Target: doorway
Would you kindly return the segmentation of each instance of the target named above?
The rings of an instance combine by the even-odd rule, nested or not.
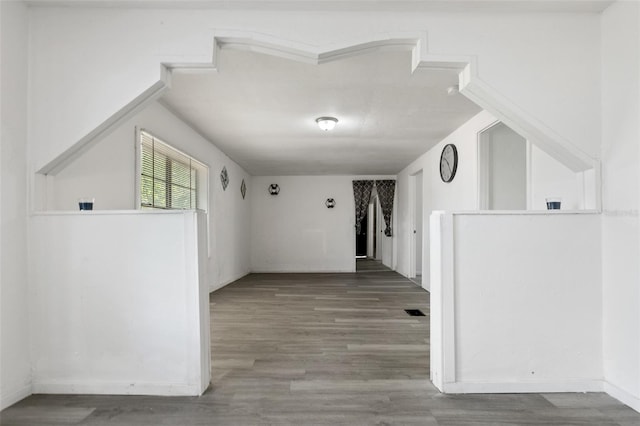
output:
[[[423,237],[424,233],[423,212],[423,170],[411,176],[413,183],[413,192],[412,196],[413,204],[412,213],[411,244],[411,264],[410,279],[422,287],[423,265]]]
[[[378,239],[377,233],[379,228],[378,222],[377,205],[378,205],[377,196],[373,195],[370,203],[368,209],[368,216],[371,220],[368,221],[367,234],[367,257],[371,259],[375,259],[379,260]]]
[[[361,228],[362,235],[356,234],[356,272],[387,272],[392,270],[386,266],[382,264],[382,258],[384,243],[384,234],[382,234],[384,229],[383,217],[378,197],[374,187],[368,206],[366,216],[363,218]]]
[[[362,259],[367,258],[367,247],[368,239],[369,231],[368,233],[369,223],[369,214],[367,213],[362,220],[361,223],[360,233],[356,233],[355,237],[356,239],[356,259]]]
[[[480,210],[527,210],[528,183],[527,178],[528,145],[527,140],[501,122],[497,122],[478,133],[479,153],[479,177],[478,181],[479,205]]]

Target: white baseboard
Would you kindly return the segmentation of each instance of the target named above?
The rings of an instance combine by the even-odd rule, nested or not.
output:
[[[472,383],[468,382],[446,383],[443,386],[444,393],[460,394],[469,393],[547,393],[570,392],[603,392],[603,382],[599,380],[583,380],[571,381],[550,382],[480,382]]]
[[[33,385],[29,384],[19,389],[14,390],[6,391],[0,396],[0,410],[3,410],[8,407],[31,395],[32,393],[32,386]]]
[[[502,382],[481,382],[471,383],[467,382],[445,383],[443,386],[443,393],[454,394],[477,393],[547,393],[570,392],[576,393],[587,392],[605,392],[627,406],[640,413],[640,398],[629,393],[606,381],[598,380],[585,380],[580,381],[540,382],[522,382],[518,383]]]
[[[209,293],[220,289],[244,277],[250,274],[252,272],[244,272],[242,273],[237,275],[237,276],[220,283],[210,285],[209,289]]]
[[[202,394],[199,384],[190,385],[167,383],[137,383],[125,382],[121,383],[115,382],[101,382],[97,381],[93,382],[51,381],[35,381],[33,384],[33,394],[98,394],[121,395],[141,395],[164,396],[198,396]]]
[[[604,384],[604,391],[612,397],[616,399],[638,412],[640,412],[640,398],[629,393],[610,383],[605,381]]]

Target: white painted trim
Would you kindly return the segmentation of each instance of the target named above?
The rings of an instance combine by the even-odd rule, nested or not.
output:
[[[79,216],[102,215],[133,215],[137,214],[150,215],[182,215],[187,212],[194,212],[199,210],[158,209],[147,209],[145,210],[139,209],[137,210],[103,210],[81,211],[77,210],[67,211],[53,211],[33,212],[29,217],[44,216],[57,216],[74,215]]]
[[[544,210],[533,210],[529,211],[521,210],[502,210],[480,211],[472,211],[466,211],[450,212],[454,215],[485,215],[489,216],[496,215],[563,215],[597,215],[602,213],[596,210],[558,210],[554,211]]]
[[[640,398],[629,393],[625,391],[605,380],[603,384],[604,390],[607,394],[625,404],[634,410],[640,413]]]
[[[571,169],[575,172],[582,171],[596,167],[600,160],[590,156],[531,115],[526,112],[479,78],[477,74],[477,68],[471,62],[459,75],[459,85],[461,93],[489,112],[519,134],[534,143],[542,150]]]
[[[216,69],[219,49],[232,49],[256,52],[309,64],[321,64],[376,51],[392,49],[397,50],[407,50],[412,52],[412,69],[415,69],[426,55],[426,33],[411,33],[401,32],[393,34],[381,34],[368,38],[364,38],[330,46],[321,47],[280,39],[262,34],[248,32],[228,31],[216,31],[214,38],[214,47],[213,64]]]
[[[130,382],[109,382],[93,381],[89,382],[65,380],[63,381],[53,380],[49,381],[46,380],[33,382],[33,394],[86,394],[139,395],[170,396],[198,396],[202,395],[199,383],[187,385],[159,382],[140,382],[133,384]]]
[[[58,173],[92,147],[100,140],[133,115],[139,112],[149,104],[157,99],[170,88],[168,72],[163,72],[165,79],[157,82],[115,113],[101,124],[62,153],[37,171],[38,174],[53,175]],[[162,69],[167,69],[164,65]]]
[[[446,213],[442,216],[441,229],[441,245],[442,251],[441,255],[442,271],[441,295],[442,311],[442,350],[443,372],[443,380],[444,384],[456,381],[456,337],[455,304],[455,277],[454,230],[454,216],[450,213]]]
[[[455,394],[476,393],[547,393],[570,392],[603,392],[603,382],[600,380],[566,380],[549,382],[544,381],[534,382],[465,382],[445,383],[443,393]]]
[[[409,270],[407,276],[408,279],[416,278],[417,273],[416,272],[416,235],[415,231],[416,227],[416,185],[417,173],[409,176],[408,183],[408,198],[410,225],[407,230],[408,234],[409,248]]]
[[[489,210],[489,173],[491,169],[488,139],[488,131],[502,122],[496,120],[477,132],[477,150],[478,154],[477,163],[477,204],[478,210]]]
[[[528,139],[525,141],[526,145],[526,163],[525,167],[526,177],[526,209],[529,210],[533,208],[533,164],[532,160],[533,146],[531,142]],[[584,193],[583,195],[583,201],[584,199]],[[581,207],[584,208],[584,205]]]
[[[216,291],[240,279],[250,274],[252,272],[246,271],[248,272],[243,272],[239,274],[232,278],[222,282],[220,284],[214,285],[209,284],[209,293]]]
[[[0,411],[16,403],[32,394],[32,385],[28,384],[21,388],[9,391],[0,396]]]
[[[134,132],[134,142],[133,140],[135,154],[134,163],[135,176],[134,177],[134,209],[138,210],[142,210],[141,199],[141,178],[142,164],[141,139],[141,135],[142,129],[135,125]]]
[[[446,383],[454,383],[456,379],[455,333],[454,268],[454,253],[453,240],[454,236],[453,217],[451,213],[440,211],[433,211],[430,220],[430,256],[431,314],[430,320],[431,340],[431,381],[439,390],[444,392]]]

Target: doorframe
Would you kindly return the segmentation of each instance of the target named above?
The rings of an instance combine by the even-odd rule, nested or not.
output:
[[[500,120],[496,120],[477,132],[477,148],[478,154],[477,159],[477,210],[489,210],[489,173],[491,165],[490,162],[489,148],[487,143],[488,131],[502,123]]]
[[[375,215],[376,223],[376,241],[375,260],[378,260],[382,262],[383,254],[384,240],[385,242],[384,235],[379,235],[384,232],[384,220],[380,203],[376,193],[375,199],[374,197],[375,202],[374,209],[376,213]]]
[[[477,201],[476,205],[478,210],[489,210],[489,174],[491,167],[491,161],[487,142],[488,131],[501,124],[507,126],[502,121],[497,120],[477,132]],[[525,163],[525,171],[526,177],[525,181],[526,201],[526,210],[531,210],[533,205],[532,198],[533,194],[532,187],[532,143],[527,139],[523,137],[525,140],[525,150],[526,154]]]
[[[424,169],[420,169],[409,176],[409,197],[410,223],[411,225],[408,230],[409,236],[409,265],[408,278],[417,278],[417,258],[416,260],[417,252],[416,248],[418,243],[417,239],[416,228],[418,218],[416,217],[417,197],[416,198],[417,184],[417,178],[419,174],[422,180],[423,190],[423,196],[424,194]],[[422,241],[421,241],[423,257],[422,262],[424,265],[424,196],[421,197],[422,207],[422,218],[419,218],[422,222]]]

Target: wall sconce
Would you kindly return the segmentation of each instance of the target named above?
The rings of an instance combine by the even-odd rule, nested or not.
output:
[[[269,194],[270,194],[274,196],[279,194],[280,190],[280,188],[278,184],[270,184],[269,189],[268,187]]]
[[[326,207],[330,209],[335,207],[336,203],[336,201],[332,198],[328,198],[325,203]]]

